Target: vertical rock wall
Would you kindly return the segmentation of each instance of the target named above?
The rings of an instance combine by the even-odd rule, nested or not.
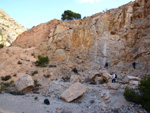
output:
[[[105,63],[109,63],[107,69],[110,73],[113,72],[120,74],[139,76],[142,76],[146,74],[150,74],[150,0],[136,0],[135,2],[131,2],[116,9],[111,9],[104,13],[99,13],[81,20],[65,21],[59,21],[59,20],[50,27],[49,34],[46,38],[41,36],[38,40],[41,41],[37,46],[35,42],[37,50],[37,55],[39,54],[44,55],[48,55],[52,64],[60,65],[70,67],[72,68],[75,67],[79,69],[79,71],[94,70],[92,69],[99,70],[104,69]],[[19,39],[22,39],[21,35],[16,41],[14,45],[19,44]],[[137,66],[134,70],[133,66],[134,61]],[[28,34],[23,38],[27,39]],[[38,30],[36,34],[33,38],[38,34]],[[33,36],[31,32],[31,37]],[[23,47],[28,47],[27,45]],[[41,40],[44,38],[44,41]]]

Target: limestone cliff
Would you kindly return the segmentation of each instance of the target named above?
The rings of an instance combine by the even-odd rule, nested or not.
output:
[[[6,46],[12,45],[10,44],[15,40],[17,36],[26,30],[24,27],[19,24],[11,17],[7,14],[1,9],[0,10],[0,44],[4,44]]]
[[[36,47],[36,55],[48,55],[52,64],[58,64],[73,68],[75,67],[81,72],[85,72],[91,70],[99,70],[103,68],[107,62],[108,66],[105,68],[110,72],[116,72],[117,74],[128,75],[141,76],[146,74],[150,74],[150,0],[136,0],[135,2],[131,2],[116,9],[111,9],[104,13],[99,13],[81,20],[66,21],[54,20],[51,21],[33,28],[32,29],[21,34],[13,44],[13,46],[21,46],[26,48],[31,47]],[[136,64],[135,68],[134,69],[133,64]]]

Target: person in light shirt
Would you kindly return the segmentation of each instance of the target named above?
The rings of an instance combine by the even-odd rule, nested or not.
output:
[[[114,72],[113,76],[112,83],[116,83],[116,80],[117,76]]]

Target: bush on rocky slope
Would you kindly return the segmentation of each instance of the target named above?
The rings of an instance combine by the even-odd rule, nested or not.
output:
[[[35,62],[36,66],[45,67],[47,67],[45,66],[49,63],[49,59],[48,56],[44,57],[43,57],[39,55],[38,58],[39,59]]]
[[[136,103],[137,104],[141,104],[145,110],[146,109],[149,113],[150,111],[150,106],[149,108],[150,104],[150,75],[149,75],[147,76],[146,76],[142,78],[138,87],[138,92],[136,92],[132,89],[128,88],[125,89],[124,95],[126,100],[132,102]]]
[[[10,77],[12,76],[8,75],[0,78],[2,79],[0,80],[6,81],[12,78]]]
[[[0,44],[0,49],[4,47],[4,45],[2,44]]]

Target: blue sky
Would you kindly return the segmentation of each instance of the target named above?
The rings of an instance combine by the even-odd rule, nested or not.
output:
[[[56,18],[57,19],[61,19],[61,16],[65,9],[66,10],[72,10],[73,12],[80,13],[83,19],[84,16],[90,16],[96,13],[102,12],[103,10],[107,9],[116,8],[131,1],[135,1],[133,0],[0,0],[0,8],[2,9],[8,14],[15,19],[18,23],[23,25],[26,28],[30,28],[37,25],[41,23],[44,23]]]

